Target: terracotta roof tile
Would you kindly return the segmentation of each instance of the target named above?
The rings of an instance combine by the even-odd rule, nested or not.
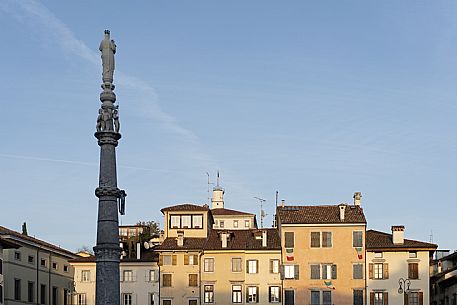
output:
[[[168,250],[198,250],[203,249],[203,247],[206,241],[206,238],[198,238],[184,237],[184,245],[181,247],[177,245],[177,238],[173,237],[169,237],[164,240],[162,244],[156,247],[155,249],[159,251]]]
[[[181,205],[177,205],[168,207],[161,209],[162,214],[163,213],[166,211],[207,211],[210,209],[206,206],[202,206],[191,204],[179,204]]]
[[[25,235],[16,231],[0,226],[0,236],[2,236],[3,234],[4,239],[8,240],[8,239],[4,237],[9,235],[13,237],[12,240],[15,242],[21,243],[21,240],[26,241],[37,244],[37,245],[46,247],[62,253],[68,256],[72,257],[76,257],[76,254],[72,252],[57,246],[41,240],[27,235]]]
[[[270,229],[261,229],[239,230],[212,230],[206,243],[204,249],[207,250],[281,250],[281,243],[278,231],[275,229],[268,228]],[[230,233],[230,237],[227,244],[227,248],[222,248],[222,244],[220,236],[222,232]],[[256,234],[262,236],[262,231],[267,230],[267,247],[262,247],[262,240],[256,238]]]
[[[392,234],[390,234],[374,230],[368,230],[366,233],[366,250],[381,249],[385,249],[389,248],[394,249],[426,249],[433,250],[437,248],[437,245],[430,243],[407,239],[404,239],[404,244],[399,245],[397,244],[393,244],[392,238]]]
[[[255,214],[251,213],[250,213],[234,210],[222,208],[215,208],[217,209],[212,209],[211,212],[214,215],[225,215],[223,216],[230,215],[242,215],[251,216]]]
[[[350,205],[346,205],[344,222],[340,220],[340,216],[339,205],[319,205],[314,206],[291,206],[277,207],[277,214],[282,224],[325,224],[348,223],[366,223],[365,216],[361,207]]]

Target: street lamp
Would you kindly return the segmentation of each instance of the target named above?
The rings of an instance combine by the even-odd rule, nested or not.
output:
[[[398,293],[401,294],[408,294],[410,291],[410,287],[411,281],[408,279],[406,279],[400,278],[398,282],[399,284]]]

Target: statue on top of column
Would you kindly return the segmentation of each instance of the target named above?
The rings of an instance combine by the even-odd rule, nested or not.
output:
[[[104,83],[106,82],[113,83],[113,77],[115,66],[114,55],[116,51],[116,45],[114,41],[110,39],[110,31],[105,29],[105,38],[101,41],[99,49],[101,52],[102,63],[103,67],[103,71],[102,78]]]

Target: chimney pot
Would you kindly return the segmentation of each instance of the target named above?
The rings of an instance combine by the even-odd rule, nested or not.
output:
[[[339,209],[340,219],[340,221],[344,221],[345,217],[345,212],[346,206],[345,204],[342,204],[338,205]]]
[[[184,231],[178,231],[177,234],[177,246],[179,247],[183,247],[184,243]]]
[[[282,198],[281,203],[282,208],[284,208],[285,204],[285,200],[283,199]]]
[[[229,234],[226,232],[222,232],[220,236],[221,236],[222,248],[227,248]]]
[[[267,230],[263,230],[262,233],[262,247],[267,247]]]
[[[362,195],[361,192],[355,192],[353,197],[354,199],[354,206],[359,206],[360,208],[361,203],[361,199]]]

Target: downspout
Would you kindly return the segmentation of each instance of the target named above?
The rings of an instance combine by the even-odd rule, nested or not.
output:
[[[202,304],[201,295],[201,281],[202,283],[201,274],[201,257],[204,253],[204,250],[203,250],[199,253],[198,257],[199,271],[199,299],[200,305]]]

